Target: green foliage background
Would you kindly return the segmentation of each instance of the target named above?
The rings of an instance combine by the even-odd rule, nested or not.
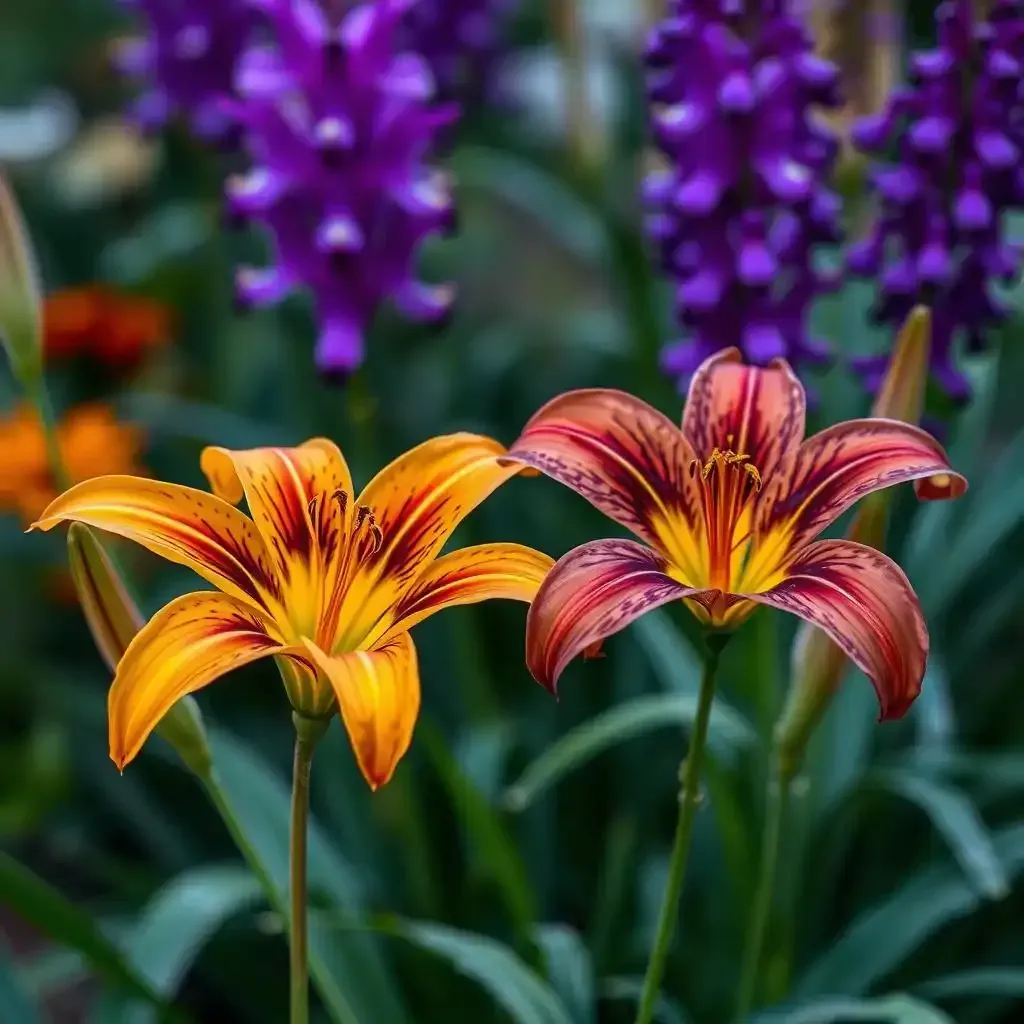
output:
[[[591,1024],[631,1020],[664,881],[686,727],[694,712],[698,670],[693,626],[682,609],[653,613],[607,645],[607,658],[570,668],[558,704],[531,681],[522,661],[523,608],[493,605],[451,611],[418,627],[425,705],[412,750],[390,785],[371,797],[336,724],[318,750],[313,779],[313,947],[319,983],[318,1020],[380,1024],[446,1021]],[[148,430],[147,464],[156,476],[198,485],[201,446],[247,447],[326,434],[340,442],[360,481],[407,447],[435,433],[471,428],[509,442],[540,403],[563,389],[593,385],[625,386],[675,416],[681,401],[657,370],[656,350],[673,329],[638,228],[634,183],[644,126],[635,53],[623,38],[602,44],[610,95],[621,100],[596,185],[568,169],[561,142],[526,130],[531,111],[471,113],[446,161],[459,181],[462,233],[426,254],[427,275],[459,281],[462,304],[445,331],[414,330],[386,311],[377,321],[365,370],[344,389],[321,384],[312,367],[312,325],[302,302],[242,318],[231,310],[232,265],[261,255],[261,240],[221,229],[218,184],[228,162],[172,130],[158,175],[138,194],[82,208],[59,194],[45,161],[9,166],[50,288],[102,279],[164,299],[180,318],[175,344],[145,376],[116,396],[119,411]],[[1011,1022],[1024,1006],[1024,798],[1024,695],[1019,635],[1024,622],[1024,418],[1021,409],[1023,292],[1016,288],[1014,319],[971,368],[978,394],[969,410],[946,417],[953,462],[972,482],[962,502],[922,508],[900,493],[888,543],[922,595],[934,647],[923,694],[905,721],[876,727],[874,694],[853,671],[815,740],[786,837],[759,1021]],[[203,792],[157,738],[121,777],[106,758],[105,672],[77,609],[51,601],[44,580],[65,558],[60,536],[24,536],[14,517],[0,520],[0,986],[0,1022],[283,1021],[287,1008],[287,957],[279,920]],[[728,1020],[757,865],[768,735],[786,687],[793,624],[761,611],[726,651],[707,780],[661,1022]],[[289,713],[273,669],[255,665],[200,694],[227,794],[279,894],[286,888]],[[123,22],[101,0],[9,0],[0,14],[0,104],[13,111],[52,87],[70,92],[87,120],[117,109],[124,91],[100,69],[103,42]],[[613,529],[581,499],[545,480],[513,480],[468,520],[457,541],[518,540],[558,554]],[[819,304],[820,332],[833,340],[840,364],[817,381],[817,426],[866,411],[867,404],[841,360],[890,340],[867,324],[870,287],[854,284]],[[120,548],[148,613],[191,584],[184,572]],[[78,371],[49,376],[60,408],[109,386]],[[539,3],[516,22],[519,43],[536,48],[546,33]],[[914,32],[928,32],[931,4],[913,11]]]

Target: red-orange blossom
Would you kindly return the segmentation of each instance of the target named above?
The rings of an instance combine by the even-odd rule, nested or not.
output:
[[[784,360],[763,369],[742,364],[739,351],[730,348],[708,359],[694,375],[680,428],[644,402],[621,391],[598,389],[570,392],[552,400],[530,420],[507,458],[538,470],[572,488],[643,541],[613,539],[588,542],[563,555],[546,578],[532,604],[527,620],[527,663],[536,680],[552,691],[569,661],[654,607],[681,598],[710,629],[734,629],[761,604],[791,612],[824,630],[873,681],[884,718],[902,715],[919,692],[928,650],[928,636],[918,600],[901,569],[887,555],[859,543],[815,538],[863,495],[911,479],[923,499],[949,498],[963,493],[967,481],[952,470],[941,446],[925,431],[902,422],[877,418],[841,422],[805,440],[805,390]]]

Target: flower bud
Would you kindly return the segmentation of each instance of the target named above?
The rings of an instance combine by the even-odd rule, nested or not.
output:
[[[70,569],[79,600],[95,642],[110,670],[114,672],[127,647],[144,624],[144,620],[113,563],[94,533],[86,526],[74,522],[68,532],[68,550]],[[156,732],[174,748],[186,766],[202,779],[208,776],[212,768],[212,760],[200,709],[192,696],[186,695],[175,703],[156,728]]]
[[[785,708],[775,730],[776,746],[783,782],[788,781],[799,770],[809,738],[827,710],[847,668],[847,657],[822,630],[802,622],[794,644],[792,664],[792,683]],[[872,409],[873,417],[897,419],[916,424],[922,415],[929,365],[931,316],[927,308],[918,305],[911,311],[899,335],[884,379]],[[847,533],[847,539],[883,550],[891,491],[883,491],[867,496],[861,503]]]
[[[14,195],[4,178],[0,174],[0,340],[5,348],[15,376],[27,391],[34,392],[42,375],[41,304],[38,274],[32,248]]]

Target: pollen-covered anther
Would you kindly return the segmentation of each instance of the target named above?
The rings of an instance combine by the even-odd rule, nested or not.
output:
[[[753,483],[754,489],[760,491],[762,484],[761,474],[756,466],[749,461],[749,455],[728,450],[723,451],[716,447],[701,468],[701,475],[703,480],[708,480],[712,472],[717,468],[721,473],[730,467],[738,468],[747,474]]]
[[[367,506],[357,506],[353,533],[353,537],[359,546],[358,553],[360,558],[367,558],[377,553],[383,542],[383,535],[381,529],[376,523],[372,509]]]

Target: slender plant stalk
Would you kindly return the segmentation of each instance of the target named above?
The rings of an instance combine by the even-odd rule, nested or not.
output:
[[[658,1001],[665,962],[672,943],[679,903],[683,890],[689,850],[696,813],[701,802],[700,776],[714,694],[716,674],[720,653],[727,639],[726,634],[711,634],[706,639],[706,649],[696,718],[693,725],[688,753],[680,769],[681,789],[679,797],[680,809],[669,867],[669,876],[659,915],[654,943],[648,964],[635,1024],[651,1024]]]
[[[585,172],[590,170],[597,162],[601,145],[600,130],[596,121],[589,88],[588,75],[589,60],[581,0],[553,0],[551,9],[554,22],[554,35],[558,41],[562,56],[566,127],[570,156],[576,168]]]
[[[756,993],[764,941],[772,908],[783,821],[786,813],[791,782],[788,778],[783,778],[774,759],[768,777],[758,879],[748,932],[734,1020],[738,1024],[746,1018],[752,1008]]]
[[[59,446],[57,432],[57,423],[52,404],[44,379],[40,376],[29,388],[28,396],[36,411],[43,429],[48,459],[54,480],[60,490],[65,490],[73,484],[68,472]]]
[[[293,714],[296,726],[296,738],[294,751],[290,838],[290,1024],[308,1024],[309,1012],[308,928],[307,916],[307,849],[309,802],[309,786],[313,751],[317,738],[306,726],[308,720]]]

